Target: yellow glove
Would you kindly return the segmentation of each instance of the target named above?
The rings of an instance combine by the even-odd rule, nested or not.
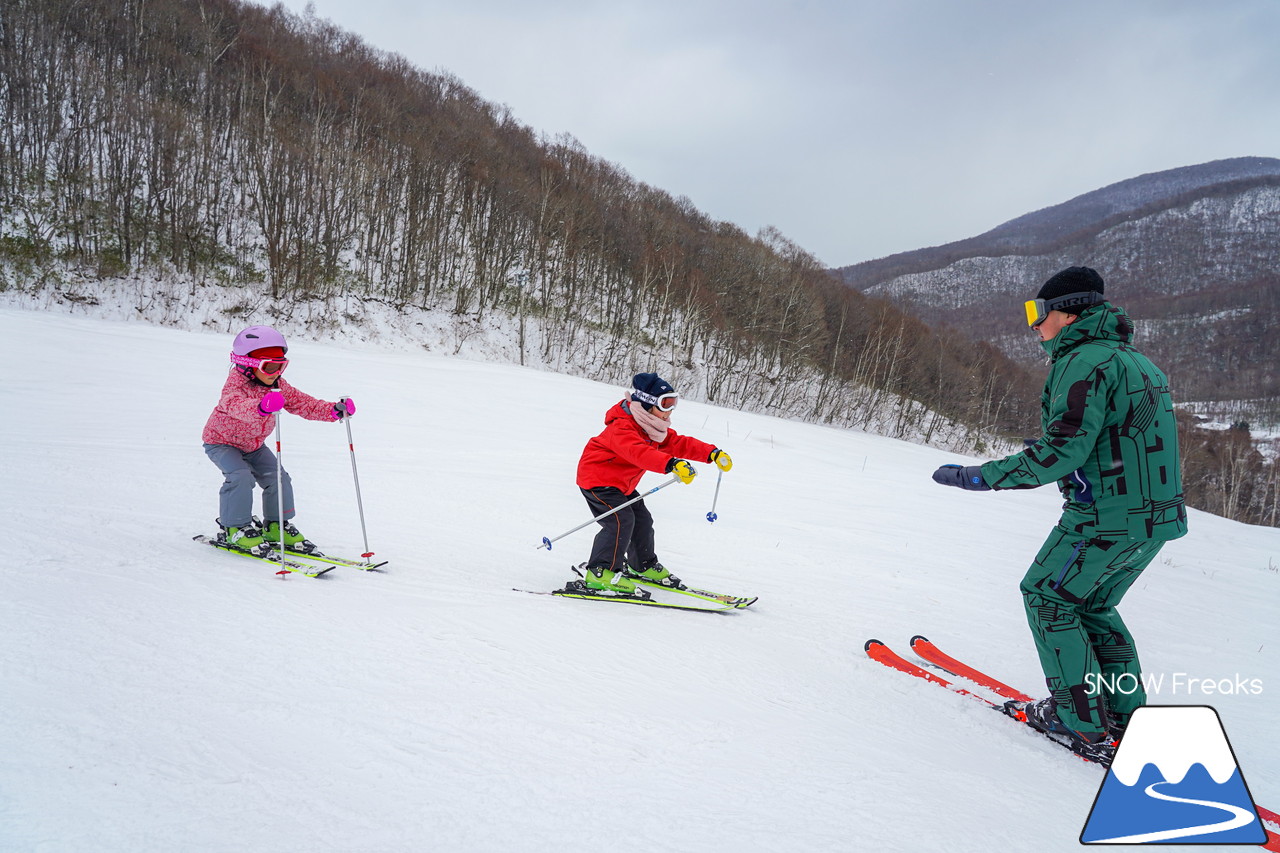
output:
[[[715,464],[723,473],[731,470],[733,464],[731,458],[727,452],[717,448],[710,453],[708,461]]]
[[[688,484],[692,482],[697,473],[691,464],[687,461],[679,459],[673,459],[668,466],[668,473],[674,473],[681,483]]]

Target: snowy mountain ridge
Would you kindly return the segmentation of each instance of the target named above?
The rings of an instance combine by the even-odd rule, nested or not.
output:
[[[1049,276],[1068,266],[1083,265],[1097,269],[1105,279],[1107,297],[1137,321],[1139,344],[1169,376],[1178,401],[1235,401],[1247,410],[1240,419],[1273,428],[1280,423],[1280,381],[1269,367],[1280,355],[1275,332],[1280,320],[1274,248],[1280,229],[1280,159],[1247,157],[1158,172],[1124,181],[1011,221],[969,240],[901,254],[835,271],[851,286],[934,320],[941,317],[958,336],[991,343],[1025,366],[1040,364],[1042,351],[1020,322],[1021,306]]]
[[[1100,234],[1125,222],[1132,222],[1219,197],[1230,199],[1262,189],[1280,187],[1280,159],[1261,157],[1240,157],[1149,173],[1118,182],[1037,211],[1022,215],[974,237],[941,246],[923,248],[840,268],[833,271],[857,289],[873,292],[876,286],[896,277],[936,269],[970,258],[997,258],[1009,255],[1037,256],[1056,255],[1092,243]],[[1239,228],[1249,228],[1253,222],[1243,210],[1231,224]]]

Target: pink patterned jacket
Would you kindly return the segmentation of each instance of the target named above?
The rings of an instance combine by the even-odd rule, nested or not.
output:
[[[275,414],[264,416],[259,411],[258,404],[270,389],[253,381],[233,368],[225,384],[220,397],[203,430],[202,441],[207,444],[229,445],[247,453],[259,449],[275,427]],[[293,387],[282,376],[275,385],[282,391],[285,401],[284,411],[312,420],[334,420],[334,403],[312,397]]]

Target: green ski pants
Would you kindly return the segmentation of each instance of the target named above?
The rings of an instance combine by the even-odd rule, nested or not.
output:
[[[1059,525],[1051,532],[1020,585],[1028,618],[1050,694],[1056,700],[1058,716],[1068,727],[1087,734],[1106,730],[1108,722],[1125,726],[1132,712],[1147,701],[1140,679],[1141,668],[1133,638],[1115,608],[1123,596],[1164,545],[1162,540],[1129,540],[1082,539]]]

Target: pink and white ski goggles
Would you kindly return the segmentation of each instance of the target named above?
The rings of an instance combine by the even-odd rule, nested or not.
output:
[[[274,375],[282,372],[288,364],[288,359],[283,357],[271,358],[259,358],[251,356],[244,356],[231,353],[231,361],[238,366],[256,369],[268,375]]]

